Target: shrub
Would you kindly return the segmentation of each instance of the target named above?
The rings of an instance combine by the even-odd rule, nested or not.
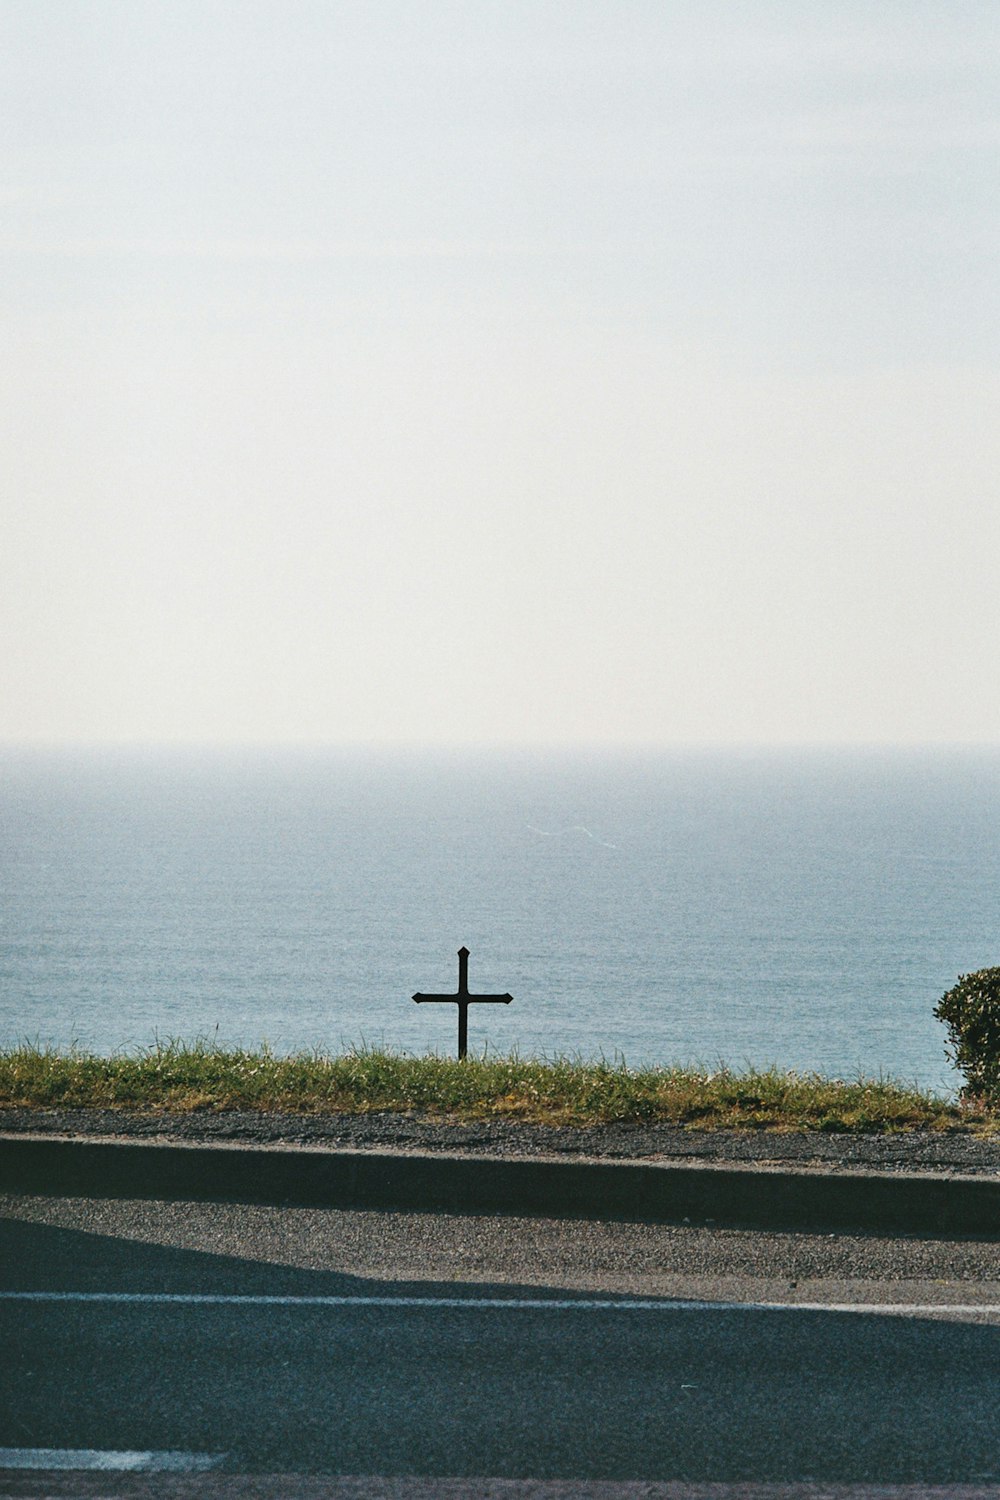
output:
[[[991,1103],[1000,1102],[1000,967],[992,967],[966,975],[960,975],[957,983],[943,997],[933,1012],[948,1028],[949,1056],[967,1077],[962,1093]]]

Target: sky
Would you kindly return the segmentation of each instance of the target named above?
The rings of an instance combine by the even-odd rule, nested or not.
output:
[[[0,483],[0,739],[10,742],[501,744],[905,743],[1000,740],[1000,280],[1000,7],[992,0],[281,0],[0,0]]]

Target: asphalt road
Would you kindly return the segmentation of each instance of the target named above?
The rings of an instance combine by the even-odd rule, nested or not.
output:
[[[754,1233],[687,1227],[21,1197],[0,1201],[0,1446],[19,1449],[154,1450],[217,1456],[229,1472],[739,1482],[1000,1484],[1000,1261],[997,1244]]]

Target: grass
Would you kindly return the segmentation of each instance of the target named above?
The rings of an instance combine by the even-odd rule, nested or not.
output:
[[[573,1127],[602,1123],[667,1123],[695,1129],[736,1128],[787,1131],[896,1131],[913,1129],[999,1131],[1000,1114],[970,1101],[955,1102],[885,1079],[840,1080],[773,1069],[739,1071],[671,1067],[634,1069],[620,1063],[485,1057],[457,1061],[437,1056],[410,1057],[363,1048],[332,1057],[319,1053],[277,1056],[270,1049],[228,1050],[204,1041],[187,1044],[171,1040],[137,1052],[103,1057],[76,1050],[65,1052],[27,1045],[0,1051],[0,1108],[90,1108],[171,1113],[244,1110],[316,1114],[410,1111],[459,1120],[502,1118]]]

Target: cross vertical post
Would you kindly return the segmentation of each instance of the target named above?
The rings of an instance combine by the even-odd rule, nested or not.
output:
[[[468,1000],[460,997],[468,997],[468,968],[469,950],[463,946],[458,952],[459,966],[457,1015],[458,1023],[458,1059],[464,1059],[467,1055],[468,1029]]]
[[[468,1007],[470,1003],[510,1004],[513,997],[509,994],[470,995],[468,987],[468,968],[469,950],[463,946],[458,952],[459,965],[458,988],[454,995],[416,993],[411,998],[417,1003],[456,1003],[458,1015],[458,1056],[460,1060],[467,1058],[468,1034]]]

